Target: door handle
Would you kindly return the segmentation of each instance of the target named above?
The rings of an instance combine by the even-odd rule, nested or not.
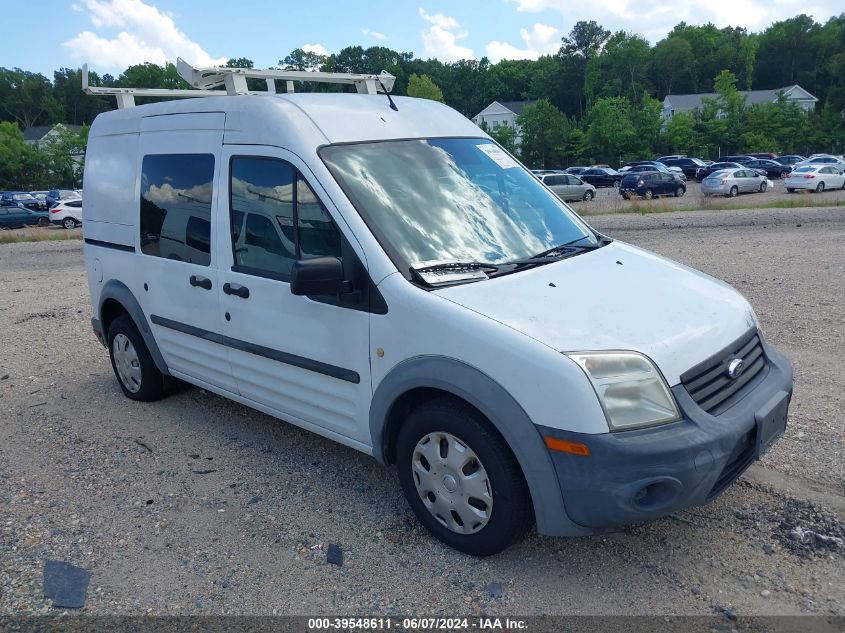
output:
[[[189,284],[196,287],[200,287],[207,290],[211,290],[212,286],[211,280],[207,278],[195,275],[191,275],[189,279]]]
[[[249,298],[250,292],[248,288],[244,286],[236,284],[232,284],[228,283],[224,283],[223,288],[224,293],[228,295],[235,295],[245,299]]]

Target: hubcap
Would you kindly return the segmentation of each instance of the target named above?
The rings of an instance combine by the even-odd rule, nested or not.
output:
[[[136,351],[129,338],[122,333],[118,333],[113,340],[112,350],[115,367],[119,378],[126,389],[132,393],[136,393],[140,390],[142,375],[139,358]]]
[[[435,432],[424,436],[415,447],[411,463],[412,474],[417,491],[427,510],[443,525],[452,531],[461,534],[473,534],[483,529],[490,520],[493,502],[490,479],[479,458],[469,446],[459,438],[449,433]]]

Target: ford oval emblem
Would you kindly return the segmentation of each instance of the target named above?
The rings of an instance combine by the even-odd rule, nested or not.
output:
[[[736,379],[740,377],[743,372],[745,368],[745,363],[743,359],[739,358],[735,358],[731,360],[728,366],[727,375],[732,379]]]

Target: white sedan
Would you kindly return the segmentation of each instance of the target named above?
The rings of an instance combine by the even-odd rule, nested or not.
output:
[[[784,185],[788,193],[792,193],[797,189],[811,190],[820,193],[827,189],[845,189],[845,172],[838,167],[822,165],[807,165],[797,167],[784,178]]]

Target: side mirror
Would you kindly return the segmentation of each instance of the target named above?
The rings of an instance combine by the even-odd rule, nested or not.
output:
[[[337,295],[351,291],[350,283],[344,279],[343,265],[340,259],[336,257],[318,257],[294,262],[291,273],[290,289],[293,295]]]

